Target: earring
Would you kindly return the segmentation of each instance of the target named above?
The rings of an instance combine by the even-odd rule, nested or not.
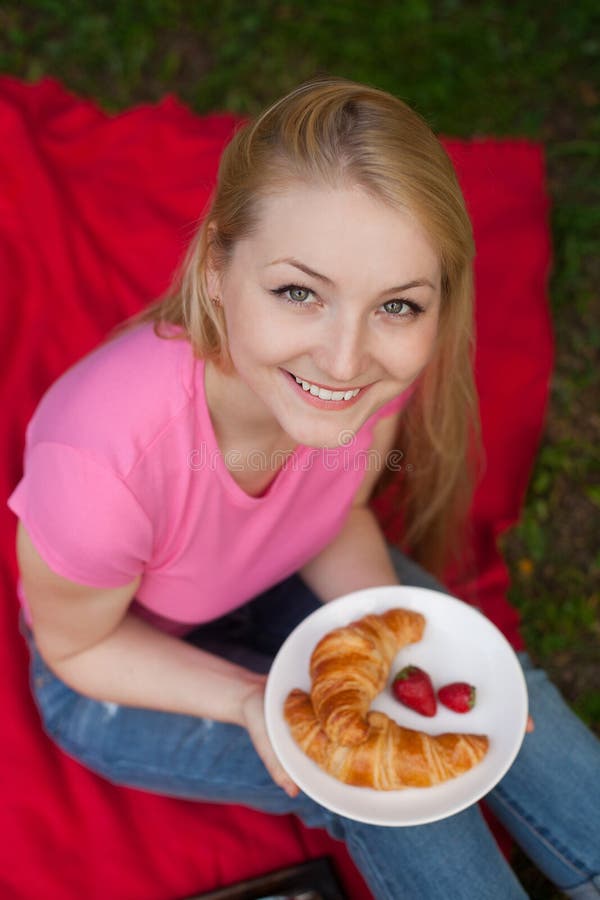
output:
[[[218,296],[214,296],[216,297],[211,298],[211,302],[212,302],[214,306],[220,308],[222,305],[221,300]]]

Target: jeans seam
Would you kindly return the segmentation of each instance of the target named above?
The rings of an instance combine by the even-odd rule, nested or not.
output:
[[[566,850],[558,845],[551,836],[547,829],[543,828],[529,815],[524,812],[515,801],[511,800],[502,787],[498,786],[494,790],[494,797],[516,818],[531,832],[535,834],[536,838],[564,864],[579,876],[586,879],[590,877],[590,873],[582,861],[571,859]]]

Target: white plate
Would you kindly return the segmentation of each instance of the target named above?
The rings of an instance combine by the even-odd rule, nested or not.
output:
[[[514,651],[500,632],[487,618],[466,603],[442,593],[419,587],[391,586],[356,591],[324,605],[301,622],[282,645],[269,673],[265,698],[266,723],[271,742],[280,761],[295,783],[310,797],[325,807],[346,817],[373,824],[396,826],[411,826],[435,821],[457,813],[486,795],[509,769],[517,754],[524,736],[527,717],[527,694],[524,676]],[[372,704],[405,727],[436,734],[449,731],[486,734],[491,741],[485,759],[470,771],[441,785],[425,788],[409,788],[398,791],[380,791],[346,785],[324,772],[295,744],[283,715],[284,700],[292,688],[310,691],[309,660],[316,643],[323,635],[369,613],[379,613],[393,607],[402,607],[421,612],[427,620],[423,640],[402,649],[395,658],[386,687]],[[426,718],[399,704],[391,693],[390,684],[396,672],[410,663],[428,670],[435,688],[454,681],[467,681],[477,687],[477,703],[468,714],[456,714],[440,705],[434,718]]]

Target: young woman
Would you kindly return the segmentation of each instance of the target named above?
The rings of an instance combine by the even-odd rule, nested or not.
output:
[[[276,760],[263,719],[264,672],[289,631],[321,602],[360,588],[401,582],[443,589],[429,572],[440,574],[467,508],[477,441],[475,394],[471,369],[472,271],[473,245],[470,224],[450,161],[427,125],[403,103],[385,93],[337,78],[302,85],[236,134],[223,156],[214,198],[171,293],[65,374],[44,396],[28,428],[25,475],[8,502],[19,518],[17,548],[36,696],[48,733],[69,753],[112,781],[176,796],[243,803],[274,813],[290,812],[344,840],[378,900],[400,897],[518,898],[523,892],[475,807],[443,821],[414,828],[383,828],[343,819],[300,793]],[[492,808],[542,869],[573,897],[599,896],[599,801],[592,796],[600,766],[598,743],[523,656],[535,726],[510,772],[487,799]],[[408,557],[387,545],[367,503],[395,447],[415,466],[402,485]]]

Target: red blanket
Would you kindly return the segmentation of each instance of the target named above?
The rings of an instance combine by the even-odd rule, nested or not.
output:
[[[30,87],[10,78],[0,78],[0,351],[3,395],[0,448],[0,496],[6,498],[20,477],[25,427],[43,391],[63,370],[95,346],[112,326],[156,296],[167,284],[207,200],[221,151],[237,120],[228,115],[196,116],[172,98],[112,117],[48,79]],[[44,735],[28,691],[26,649],[17,629],[13,515],[0,504],[0,670],[2,698],[0,841],[0,895],[15,900],[71,900],[75,897],[133,900],[166,900],[209,889],[323,853],[335,855],[350,898],[365,900],[370,896],[341,846],[320,832],[304,830],[291,816],[276,819],[236,807],[214,806],[161,798],[108,785],[57,750]],[[540,147],[521,141],[445,141],[455,162],[474,222],[477,244],[477,378],[482,404],[487,470],[473,506],[474,552],[479,571],[472,583],[453,586],[460,595],[478,603],[514,644],[518,644],[517,617],[506,601],[507,573],[496,548],[497,535],[517,520],[542,425],[552,363],[552,343],[545,293],[549,256],[543,165]]]

